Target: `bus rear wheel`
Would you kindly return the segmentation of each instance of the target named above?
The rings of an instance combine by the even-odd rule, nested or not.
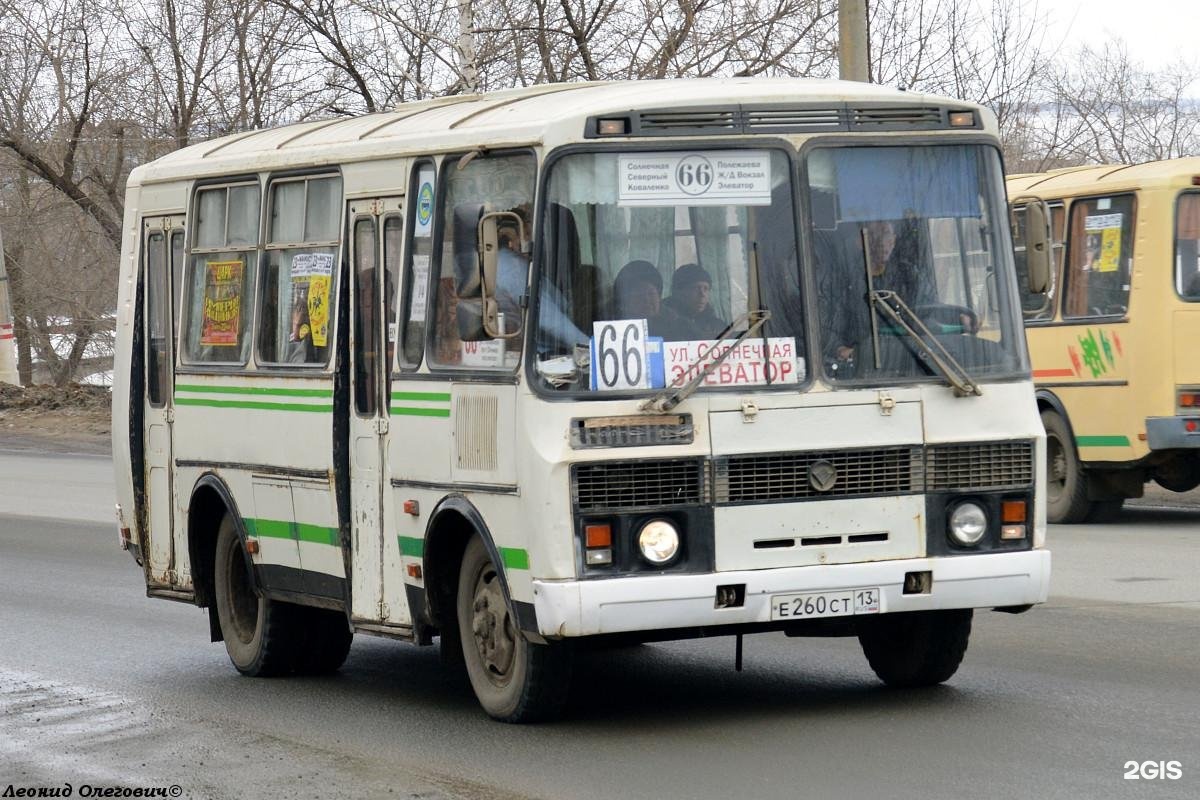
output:
[[[866,618],[860,623],[859,640],[869,664],[879,679],[889,686],[899,688],[932,686],[947,681],[957,670],[968,647],[973,612],[970,608],[938,611],[895,613]]]
[[[295,624],[293,609],[285,604],[272,601],[254,591],[251,575],[251,565],[245,553],[232,516],[227,513],[220,524],[217,540],[215,563],[215,596],[220,626],[230,660],[238,671],[248,676],[265,677],[291,672],[295,667],[293,651]]]
[[[570,682],[570,658],[564,645],[555,643],[541,645],[530,642],[521,632],[501,584],[501,575],[478,535],[467,544],[461,565],[456,601],[458,626],[466,670],[473,689],[482,707],[492,718],[509,723],[534,722],[557,717],[565,704]]]
[[[1046,410],[1040,414],[1046,433],[1046,455],[1047,519],[1053,523],[1076,523],[1085,521],[1091,509],[1087,488],[1087,478],[1082,469],[1069,427],[1064,419],[1054,411]]]

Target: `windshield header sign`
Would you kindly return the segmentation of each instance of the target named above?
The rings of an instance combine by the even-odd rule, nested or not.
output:
[[[724,151],[624,154],[618,157],[618,205],[623,206],[644,206],[771,205],[771,165],[769,151],[736,150]]]

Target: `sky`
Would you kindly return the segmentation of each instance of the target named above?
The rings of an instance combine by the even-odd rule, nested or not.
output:
[[[1049,50],[1072,49],[1079,43],[1101,44],[1116,36],[1125,39],[1131,56],[1149,68],[1160,68],[1181,56],[1195,63],[1200,63],[1200,0],[1040,0],[1039,5],[1048,16],[1047,45]]]

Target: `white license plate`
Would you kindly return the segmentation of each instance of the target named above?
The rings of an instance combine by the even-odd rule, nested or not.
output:
[[[828,592],[776,595],[771,598],[771,620],[779,620],[804,619],[880,613],[880,590],[876,588],[859,588],[857,589]]]

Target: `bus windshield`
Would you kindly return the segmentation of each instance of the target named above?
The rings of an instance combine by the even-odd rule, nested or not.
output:
[[[1001,169],[994,148],[957,144],[952,146],[818,148],[810,153],[807,168],[822,368],[829,381],[876,383],[940,378],[925,347],[907,329],[872,304],[870,297],[894,297],[909,308],[928,332],[923,340],[945,350],[972,377],[1010,375],[1025,369],[1022,333],[1015,312],[1010,248],[1005,244]]]
[[[696,150],[598,152],[567,155],[551,164],[543,223],[543,273],[537,300],[536,369],[544,387],[583,392],[639,391],[686,384],[714,360],[721,361],[702,381],[704,386],[796,384],[804,378],[803,320],[789,164],[786,153],[765,149]],[[737,341],[763,315],[768,321]]]

